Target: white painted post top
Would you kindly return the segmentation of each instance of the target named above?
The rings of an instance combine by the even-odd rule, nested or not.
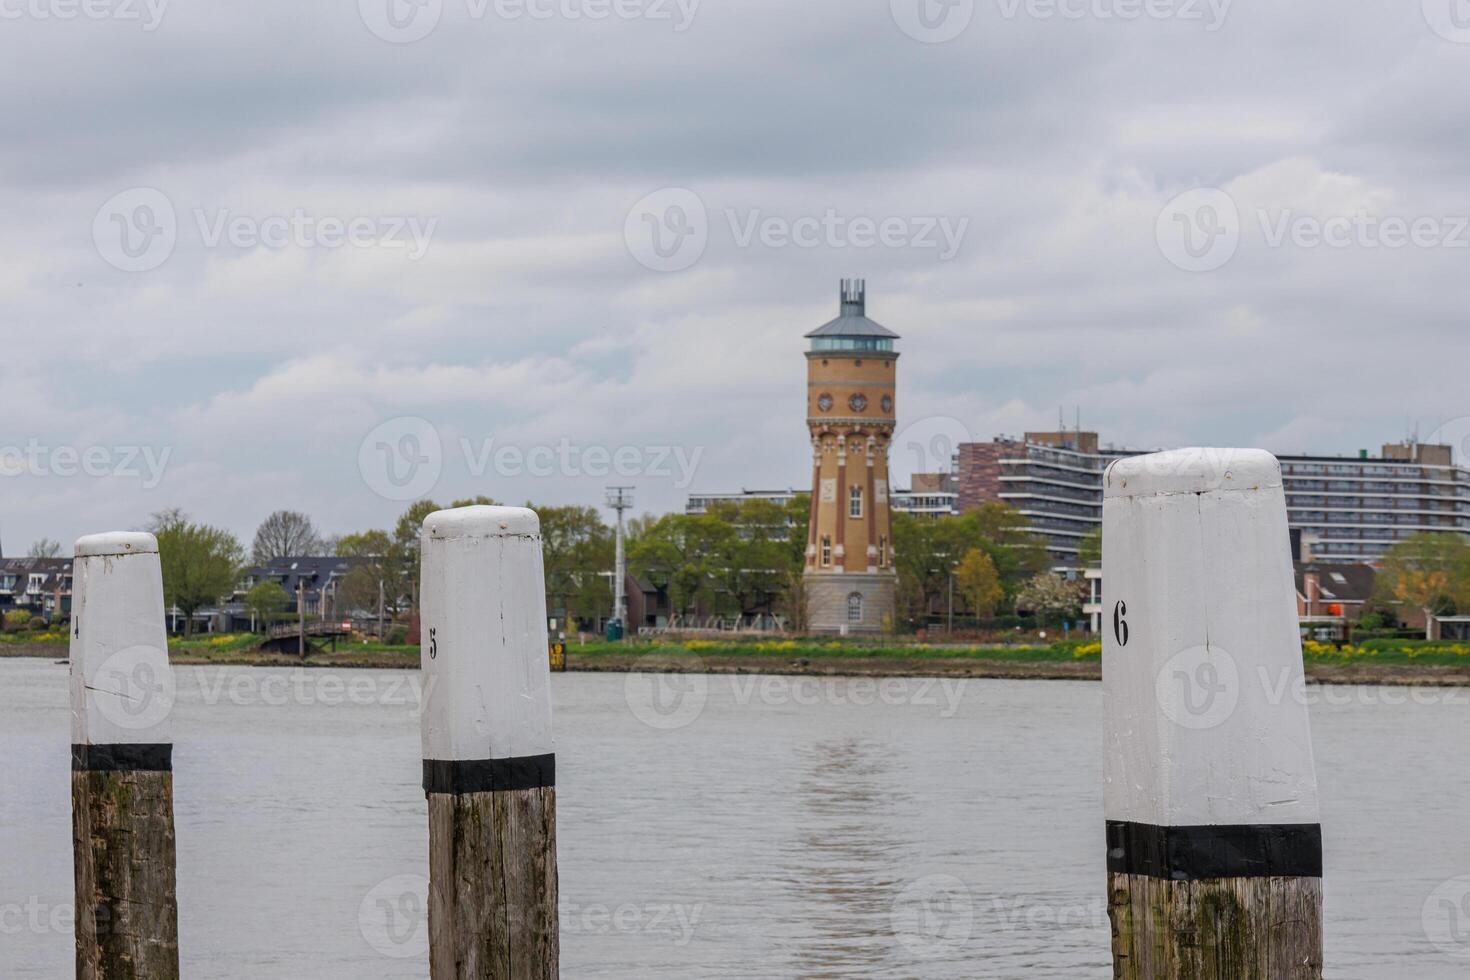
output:
[[[480,505],[434,512],[424,520],[422,538],[421,662],[425,676],[425,701],[422,724],[423,756],[426,760],[484,760],[539,756],[553,752],[544,575],[539,520],[534,511],[525,508]]]
[[[1277,459],[1263,450],[1195,448],[1120,459],[1106,471],[1103,516],[1103,677],[1106,738],[1105,808],[1108,820],[1168,826],[1317,823],[1319,814],[1284,496]]]
[[[122,531],[86,535],[76,540],[74,548],[74,556],[78,558],[97,556],[159,553],[155,535],[146,532]]]
[[[433,512],[425,518],[423,528],[426,535],[438,538],[450,538],[468,536],[492,537],[522,535],[539,535],[539,519],[534,510],[521,507],[486,505],[474,505]]]
[[[1195,493],[1224,490],[1258,489],[1282,486],[1279,463],[1271,453],[1259,449],[1203,448],[1195,447],[1127,457],[1114,461],[1107,469],[1104,480],[1104,497],[1136,496],[1142,494]]]
[[[116,532],[86,536],[77,540],[74,549],[72,623],[69,650],[73,745],[166,744],[172,742],[170,721],[175,695],[174,679],[168,662],[160,559],[154,535],[138,532]]]

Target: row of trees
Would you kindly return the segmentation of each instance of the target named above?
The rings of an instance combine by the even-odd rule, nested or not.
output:
[[[702,515],[675,513],[631,519],[626,546],[630,572],[666,592],[674,612],[726,615],[779,614],[799,629],[805,624],[802,578],[810,500],[803,494],[784,506],[761,500],[719,503]],[[227,530],[195,522],[177,508],[154,514],[147,528],[159,537],[167,603],[192,623],[193,614],[233,593],[247,567],[276,557],[331,553],[358,560],[337,586],[336,605],[339,610],[377,612],[395,620],[418,605],[419,535],[424,517],[443,505],[428,499],[410,504],[391,528],[370,529],[330,539],[320,534],[308,515],[290,511],[273,512],[259,527],[249,551]],[[1025,530],[1020,516],[1007,505],[992,502],[959,517],[892,516],[900,625],[923,626],[932,611],[951,606],[960,615],[983,619],[1019,609],[1055,618],[1080,615],[1081,585],[1051,574],[1043,542]],[[596,508],[577,506],[539,506],[550,611],[571,621],[594,621],[611,609],[615,535]],[[278,583],[266,579],[244,595],[245,606],[263,622],[282,615],[292,601]],[[484,496],[451,502],[450,506],[495,503]]]
[[[718,615],[747,615],[773,611],[798,624],[804,620],[799,583],[804,557],[810,498],[801,494],[785,506],[762,500],[716,503],[703,515],[674,513],[637,519],[630,522],[628,551],[630,571],[666,590],[674,610],[685,614],[699,608]]]
[[[761,500],[717,503],[702,515],[673,513],[630,520],[627,547],[630,571],[666,592],[675,612],[726,615],[779,614],[799,630],[805,623],[802,577],[810,499],[802,494],[784,506]],[[442,505],[430,499],[412,503],[391,527],[325,538],[305,513],[278,510],[261,522],[249,551],[227,530],[196,522],[177,508],[154,513],[147,526],[159,539],[166,601],[192,623],[193,614],[234,593],[246,567],[280,557],[329,553],[358,560],[337,587],[337,609],[376,612],[394,620],[418,605],[419,535],[424,518]],[[929,518],[896,513],[892,517],[899,626],[922,627],[936,611],[952,608],[958,616],[982,620],[1023,611],[1046,623],[1080,617],[1084,585],[1052,573],[1043,540],[1025,530],[1023,518],[1010,506],[989,502],[958,517]],[[573,621],[594,621],[611,609],[615,535],[596,508],[581,506],[539,506],[550,611]],[[1470,543],[1458,535],[1421,533],[1393,545],[1380,564],[1375,594],[1359,625],[1371,628],[1396,625],[1398,610],[1407,607],[1440,617],[1470,608]],[[263,622],[280,616],[292,601],[278,583],[269,579],[254,586],[244,597],[245,606]],[[1085,564],[1100,564],[1101,540],[1095,533],[1082,542]],[[31,548],[34,555],[51,556],[60,550],[44,540]],[[495,503],[489,497],[454,500],[449,506]]]
[[[391,529],[371,529],[329,539],[320,534],[306,514],[282,510],[268,516],[257,531],[249,554],[228,530],[194,522],[176,507],[153,515],[147,527],[159,540],[166,603],[184,614],[186,634],[192,627],[192,615],[233,593],[248,566],[264,564],[277,557],[329,554],[358,559],[337,587],[337,608],[366,611],[381,611],[394,619],[416,606],[419,590],[419,537],[424,518],[445,505],[428,499],[411,503]],[[585,615],[611,605],[607,571],[613,563],[613,537],[593,507],[543,507],[538,509],[542,526],[548,595],[574,615]],[[274,579],[259,582],[244,595],[245,607],[264,622],[281,615],[292,600]],[[496,503],[489,497],[452,500],[450,507]]]
[[[704,515],[669,514],[633,522],[629,553],[632,572],[667,590],[674,610],[685,613],[697,608],[724,615],[776,612],[799,629],[805,624],[802,578],[810,500],[801,494],[785,507],[761,500],[717,503]],[[959,615],[988,620],[999,613],[1023,610],[1047,619],[1077,618],[1083,601],[1082,585],[1053,574],[1043,540],[1024,529],[1024,521],[1014,509],[998,502],[985,504],[958,517],[931,518],[895,512],[892,527],[900,625],[923,627],[934,610],[953,608]]]

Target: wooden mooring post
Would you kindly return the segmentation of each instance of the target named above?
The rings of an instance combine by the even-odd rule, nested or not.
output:
[[[555,840],[555,763],[552,740],[542,547],[537,514],[525,508],[473,506],[436,512],[425,518],[422,535],[422,581],[421,660],[424,673],[423,776],[429,811],[429,919],[430,973],[433,980],[544,979],[559,977],[558,886]]]
[[[118,532],[85,536],[75,544],[70,662],[76,969],[78,980],[176,980],[179,976],[171,724],[175,689],[168,661],[160,564],[156,540],[147,533]]]
[[[1126,980],[1318,980],[1323,972],[1321,834],[1284,497],[1277,459],[1262,450],[1190,449],[1126,458],[1111,464],[1105,477],[1103,587],[1104,591],[1105,815],[1114,976]]]

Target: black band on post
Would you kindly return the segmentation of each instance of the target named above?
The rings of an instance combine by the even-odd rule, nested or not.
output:
[[[166,772],[172,770],[172,743],[112,743],[98,745],[72,744],[72,770],[76,772],[137,771],[155,771]]]
[[[1163,826],[1121,821],[1107,821],[1107,867],[1110,872],[1182,881],[1221,878],[1282,877],[1322,877],[1322,845],[1320,824]]]
[[[423,785],[426,793],[458,794],[551,787],[555,786],[555,755],[550,753],[544,755],[478,760],[423,760]]]

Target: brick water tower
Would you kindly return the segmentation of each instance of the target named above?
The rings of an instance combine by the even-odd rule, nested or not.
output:
[[[839,316],[809,334],[807,420],[813,448],[812,502],[804,578],[808,629],[823,632],[872,632],[893,628],[896,576],[894,569],[889,504],[888,450],[895,423],[896,334],[866,316],[864,280],[841,281]]]

